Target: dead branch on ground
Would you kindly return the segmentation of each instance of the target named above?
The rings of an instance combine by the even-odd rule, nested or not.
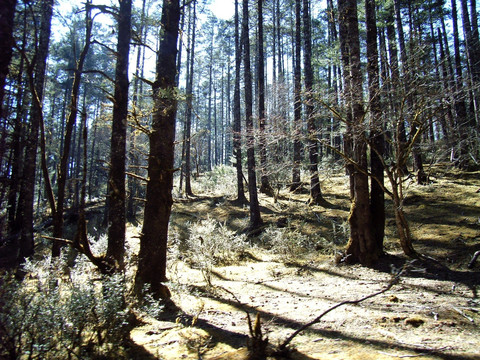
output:
[[[406,271],[408,266],[411,262],[407,262],[401,269],[394,274],[387,285],[381,290],[363,297],[359,299],[355,300],[347,300],[339,303],[333,306],[326,310],[318,316],[295,331],[282,343],[278,347],[279,352],[280,354],[286,351],[287,347],[290,343],[296,336],[310,327],[320,322],[323,317],[332,311],[342,306],[347,305],[356,305],[371,298],[375,297],[384,293],[390,290],[394,285],[398,283],[402,274]]]

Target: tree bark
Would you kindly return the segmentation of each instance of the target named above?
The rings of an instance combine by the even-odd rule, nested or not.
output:
[[[267,162],[266,137],[265,130],[266,132],[265,91],[265,77],[264,70],[265,66],[264,59],[264,48],[263,44],[264,40],[263,21],[263,0],[257,0],[258,31],[258,53],[257,70],[258,92],[258,103],[259,125],[260,134],[259,145],[261,176],[261,181],[260,192],[273,197],[274,191],[270,184],[268,175]]]
[[[461,0],[462,15],[463,25],[465,37],[467,58],[469,67],[468,68],[470,75],[472,86],[473,97],[472,100],[472,105],[473,111],[469,120],[469,125],[472,126],[479,123],[478,119],[476,119],[479,110],[480,92],[475,88],[480,82],[480,48],[477,16],[476,7],[476,0],[471,0],[471,10],[469,15],[467,0]],[[470,22],[470,15],[472,20]],[[474,28],[475,24],[477,28]]]
[[[460,167],[464,167],[464,163],[466,156],[466,146],[462,146],[466,141],[467,134],[466,127],[468,119],[465,97],[466,93],[464,88],[463,79],[462,63],[461,59],[458,23],[457,19],[458,15],[457,11],[456,0],[451,0],[452,21],[454,50],[455,72],[455,94],[454,98],[455,106],[454,104],[455,112],[455,131],[458,137],[457,145],[452,150],[451,160],[455,161],[456,166]],[[459,157],[455,156],[457,151],[459,153]]]
[[[14,42],[13,34],[14,18],[17,0],[0,0],[0,7],[2,10],[2,14],[0,18],[0,50],[2,55],[0,58],[0,118],[3,118],[3,102],[6,79],[9,72],[9,68]]]
[[[167,299],[171,296],[168,289],[163,283],[167,281],[166,272],[168,227],[173,201],[172,196],[174,164],[175,121],[177,106],[177,95],[175,86],[177,43],[179,29],[180,11],[179,0],[163,0],[161,26],[162,28],[156,66],[156,79],[153,86],[154,106],[152,121],[152,129],[149,135],[150,145],[150,150],[148,162],[148,177],[144,221],[140,243],[138,267],[135,279],[135,293],[140,296],[146,284],[155,298]]]
[[[302,124],[301,123],[302,110],[301,87],[301,0],[295,0],[295,44],[294,67],[294,127],[293,160],[294,161],[292,175],[292,184],[290,190],[294,191],[301,186],[301,174],[300,170],[301,160],[301,140],[300,140]]]
[[[73,128],[77,118],[78,110],[78,102],[82,75],[84,63],[91,44],[92,19],[91,18],[91,3],[87,0],[85,19],[85,44],[79,56],[75,70],[70,98],[69,112],[65,128],[65,132],[63,144],[63,149],[58,170],[57,189],[57,202],[55,211],[53,213],[53,238],[63,238],[63,216],[65,197],[65,190],[68,173],[68,162],[70,154],[71,143]],[[60,242],[55,242],[52,247],[52,256],[57,257],[60,255]],[[46,182],[48,177],[45,177]]]
[[[243,0],[243,4],[242,8],[243,12],[242,25],[242,37],[244,61],[245,102],[246,130],[247,135],[246,139],[247,143],[247,157],[248,179],[248,183],[250,210],[250,229],[257,229],[262,223],[258,198],[256,178],[255,142],[253,120],[253,106],[252,83],[252,77],[250,61],[249,25],[249,21],[248,0]]]
[[[9,180],[9,185],[7,201],[7,214],[9,238],[14,239],[19,237],[21,226],[19,222],[21,216],[17,216],[17,209],[19,206],[19,197],[22,175],[22,171],[24,167],[25,128],[23,124],[24,113],[24,109],[27,98],[26,92],[24,90],[25,60],[22,55],[19,65],[18,72],[16,80],[19,85],[16,95],[16,116],[14,122],[12,137],[10,144],[11,158],[11,174]],[[22,42],[20,51],[24,54],[27,43],[27,38],[26,15],[24,11],[23,18],[23,27]],[[2,141],[6,141],[6,134]]]
[[[400,8],[400,0],[394,0],[394,5],[400,49],[400,56],[402,64],[403,76],[403,80],[407,105],[407,116],[409,116],[413,106],[413,101],[409,93],[409,87],[411,73],[414,69],[410,68],[409,64],[409,60],[406,48],[406,44]],[[420,151],[419,145],[417,142],[412,145],[412,153],[414,168],[417,172],[417,184],[425,184],[427,180],[423,167],[423,162],[422,155]],[[415,134],[417,129],[417,125],[411,122],[411,133]],[[402,118],[398,120],[404,128],[404,119]],[[400,126],[400,135],[402,135],[403,130]],[[404,152],[404,148],[399,148]],[[409,141],[413,141],[412,137]],[[402,117],[402,114],[398,115]]]
[[[22,183],[20,192],[21,234],[18,261],[20,262],[34,253],[34,235],[33,231],[34,209],[34,200],[36,163],[39,132],[43,114],[42,111],[42,106],[47,59],[50,39],[51,27],[51,21],[53,10],[53,0],[43,0],[41,5],[42,11],[38,48],[35,63],[31,65],[34,72],[30,72],[29,76],[31,80],[31,88],[34,98],[30,114],[30,126],[25,151],[25,157]]]
[[[391,95],[389,96],[394,122],[395,133],[394,135],[395,141],[400,152],[404,153],[407,146],[407,142],[405,125],[405,121],[399,118],[400,108],[399,101],[400,103],[400,96],[399,87],[401,86],[400,79],[400,68],[399,64],[397,43],[395,27],[394,6],[395,5],[391,4],[386,8],[386,24],[389,56],[391,72],[389,86],[389,92]],[[409,172],[406,165],[402,164],[402,170],[405,175]]]
[[[349,216],[350,232],[350,238],[346,248],[348,263],[359,262],[364,265],[371,266],[378,260],[380,252],[372,232],[372,223],[369,196],[367,169],[367,155],[366,150],[367,146],[365,134],[364,119],[365,113],[363,107],[362,75],[360,69],[360,48],[356,0],[338,0],[339,20],[342,23],[340,37],[344,37],[345,45],[341,50],[348,53],[341,55],[345,62],[344,74],[346,87],[349,91],[346,95],[347,110],[351,115],[351,131],[353,147],[353,160],[355,164],[353,171],[353,199]]]
[[[380,253],[383,252],[383,244],[385,229],[385,203],[383,187],[384,185],[384,169],[382,159],[384,155],[384,130],[380,99],[379,73],[376,18],[375,0],[365,0],[367,55],[367,64],[368,82],[370,113],[370,144],[371,148],[370,157],[370,164],[372,176],[371,182],[370,203],[371,217],[376,220],[372,224],[373,235],[377,247],[376,251]]]
[[[211,137],[212,131],[212,98],[213,76],[213,52],[214,34],[212,30],[211,36],[211,40],[209,48],[209,78],[208,101],[208,106],[207,129],[207,170],[210,171],[212,170],[212,135]]]
[[[304,50],[304,75],[306,111],[308,134],[309,167],[310,177],[310,204],[320,204],[324,202],[321,190],[318,172],[318,139],[317,128],[314,113],[313,86],[312,50],[311,30],[310,7],[310,0],[303,0],[303,16]]]
[[[191,186],[191,127],[192,121],[193,99],[193,86],[195,54],[195,45],[196,23],[196,1],[194,0],[193,3],[193,10],[192,14],[193,20],[191,36],[191,45],[189,51],[189,59],[187,62],[189,67],[188,71],[186,91],[187,101],[185,131],[185,161],[184,165],[185,169],[184,171],[185,175],[185,194],[188,196],[194,196]]]
[[[139,77],[143,78],[143,76],[145,61],[144,52],[145,50],[143,46],[138,45],[135,66],[135,77],[133,81],[132,110],[132,116],[134,121],[138,121],[138,114],[137,109],[142,109],[142,97],[138,97],[143,95],[143,84],[140,80]],[[126,208],[126,215],[127,221],[136,222],[137,204],[135,197],[138,197],[138,180],[132,176],[127,177],[128,189],[128,196]],[[130,136],[128,155],[128,160],[130,168],[137,168],[140,163],[136,151],[137,136],[136,129],[132,127],[130,131]],[[146,15],[146,0],[142,0],[142,6],[140,18],[140,26],[138,30],[138,34],[139,38],[142,42],[146,42],[146,35],[147,33],[145,21]]]
[[[132,0],[119,0],[119,8],[117,28],[118,34],[117,44],[113,112],[111,139],[111,157],[109,181],[110,185],[108,216],[108,241],[107,256],[108,260],[114,263],[121,270],[124,265],[125,242],[126,202],[125,176],[126,154],[126,144],[127,126],[129,85],[128,72],[131,34],[131,20]]]
[[[233,117],[234,115],[233,130],[233,154],[235,158],[235,163],[237,178],[237,202],[242,203],[247,202],[246,198],[243,183],[242,156],[241,145],[241,114],[240,83],[241,57],[242,48],[240,39],[239,28],[238,0],[235,0],[235,69],[234,100]]]

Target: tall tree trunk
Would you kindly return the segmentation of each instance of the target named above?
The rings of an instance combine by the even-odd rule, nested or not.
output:
[[[398,34],[399,38],[400,52],[403,74],[403,81],[405,88],[405,93],[407,105],[408,106],[407,115],[409,115],[413,107],[413,101],[410,95],[408,87],[410,83],[410,73],[413,69],[409,67],[409,60],[407,52],[400,7],[400,0],[394,0],[394,4]],[[419,146],[419,145],[416,141],[412,146],[412,153],[414,168],[417,172],[417,184],[425,184],[427,180],[426,175],[423,169],[423,161]],[[411,133],[414,134],[417,132],[417,126],[412,122],[411,127],[412,125]],[[399,119],[400,123],[404,124],[404,119]],[[411,142],[414,139],[410,139]],[[413,31],[412,27],[410,30]]]
[[[10,146],[11,150],[11,174],[9,180],[7,208],[8,230],[10,239],[15,239],[19,237],[21,226],[19,222],[21,216],[16,216],[17,212],[20,188],[22,176],[22,171],[24,167],[25,128],[23,121],[25,111],[24,108],[27,100],[27,96],[24,90],[25,60],[22,55],[20,60],[16,82],[18,84],[16,96],[16,114]],[[24,11],[23,20],[23,29],[21,51],[23,54],[26,48],[27,38],[26,14]],[[6,141],[6,135],[2,141]]]
[[[55,211],[53,213],[53,237],[58,238],[63,238],[63,217],[65,197],[65,190],[68,173],[68,161],[70,156],[70,152],[73,128],[76,122],[78,111],[78,102],[83,68],[87,54],[89,50],[91,42],[92,21],[91,16],[91,4],[88,0],[86,5],[85,26],[85,44],[79,56],[75,70],[70,98],[69,112],[65,128],[65,132],[63,144],[63,149],[58,170],[57,189],[57,202]],[[52,256],[57,257],[60,255],[60,242],[54,242],[52,249]],[[44,175],[46,182],[48,177]]]
[[[39,39],[35,63],[31,64],[34,74],[31,70],[29,76],[31,79],[31,88],[34,98],[30,114],[30,126],[25,151],[25,157],[22,183],[20,192],[21,196],[20,204],[21,210],[21,234],[18,260],[20,262],[27,257],[32,255],[34,251],[34,236],[33,231],[34,209],[34,201],[36,162],[40,124],[42,120],[42,106],[47,59],[48,53],[51,29],[51,21],[53,10],[53,0],[43,0],[41,6],[42,12]]]
[[[262,223],[258,198],[256,179],[255,142],[253,120],[253,106],[252,83],[252,78],[250,62],[249,22],[248,0],[243,0],[243,4],[242,8],[243,12],[242,25],[242,41],[244,49],[244,71],[245,93],[245,104],[247,153],[248,183],[250,210],[250,229],[257,229]]]
[[[468,68],[470,75],[472,86],[473,97],[472,98],[472,106],[473,110],[471,115],[471,119],[469,119],[469,125],[477,124],[480,122],[476,119],[479,110],[480,92],[476,88],[480,82],[480,50],[478,26],[476,7],[476,0],[471,0],[471,4],[470,15],[468,8],[467,0],[461,0],[462,16],[466,45],[466,49],[468,64]],[[477,28],[474,28],[475,24]]]
[[[385,228],[385,203],[383,187],[384,185],[384,169],[383,165],[384,147],[384,127],[383,125],[380,98],[379,73],[376,17],[375,0],[365,0],[366,27],[367,55],[367,65],[370,115],[370,141],[371,147],[370,160],[372,177],[371,182],[370,207],[372,219],[374,219],[372,230],[376,245],[375,251],[378,253],[383,253],[383,243]]]
[[[443,83],[443,88],[445,93],[445,97],[444,114],[439,115],[439,119],[442,130],[443,136],[445,138],[445,142],[451,147],[451,126],[449,125],[453,124],[453,119],[452,112],[455,109],[450,105],[455,102],[454,95],[455,89],[455,85],[451,86],[452,81],[453,77],[448,73],[447,66],[448,61],[446,56],[442,39],[443,37],[440,28],[437,28],[438,35],[438,39],[440,54],[440,63],[435,59],[436,65],[435,63],[438,78],[440,79],[440,71],[437,69],[441,69],[441,79]],[[436,33],[432,32],[432,39],[434,39],[435,34]],[[433,24],[432,26],[432,30],[433,32]],[[448,118],[448,126],[447,124],[447,120]],[[433,129],[432,132],[433,137]]]
[[[232,153],[233,145],[233,138],[231,134],[233,130],[232,127],[232,116],[231,118],[232,113],[231,88],[231,65],[230,67],[231,61],[230,54],[228,54],[227,67],[227,73],[226,96],[226,116],[225,139],[226,137],[225,144],[225,165],[231,165],[231,158],[230,154]],[[231,46],[230,39],[229,41],[229,47]]]
[[[179,185],[178,193],[181,197],[183,194],[183,185],[185,176],[186,168],[185,162],[186,142],[187,122],[185,116],[185,120],[183,123],[182,146],[181,153],[181,167]],[[190,61],[191,59],[190,54],[191,42],[192,38],[191,34],[192,30],[192,7],[188,6],[188,23],[186,35],[187,39],[186,49],[187,53],[186,60],[186,87],[188,84],[188,79],[190,79]],[[179,49],[177,57],[177,68],[176,83],[178,88],[180,82],[179,71],[181,68],[181,53],[183,45],[183,38],[184,34],[183,27],[183,22],[185,18],[186,14],[186,10],[184,10],[181,16],[181,30],[179,34]],[[183,0],[183,8],[185,9],[185,0]],[[188,100],[186,105],[188,108]]]
[[[234,96],[234,105],[233,114],[234,118],[233,129],[233,150],[234,154],[237,179],[237,201],[240,203],[246,203],[246,198],[243,183],[242,156],[241,145],[241,110],[240,87],[241,54],[242,44],[240,40],[239,27],[238,0],[235,0],[235,73]]]
[[[351,131],[353,146],[353,159],[355,166],[353,177],[353,199],[349,216],[350,232],[350,239],[346,249],[348,262],[357,262],[369,266],[373,265],[380,255],[380,250],[372,232],[372,223],[369,196],[367,169],[367,158],[364,119],[362,80],[362,76],[360,68],[360,48],[356,0],[338,0],[339,22],[342,23],[340,37],[344,37],[345,45],[341,48],[348,54],[342,54],[342,58],[347,62],[343,72],[349,92],[346,94],[347,110],[351,115]]]
[[[350,100],[349,99],[351,92],[351,82],[349,81],[350,73],[350,59],[349,55],[350,53],[348,41],[348,32],[347,21],[344,19],[340,19],[340,17],[345,15],[340,13],[340,6],[338,6],[338,18],[340,54],[343,70],[343,77],[344,81],[343,88],[343,104],[347,110],[345,116],[346,129],[343,142],[344,152],[347,158],[352,159],[353,157],[353,125],[352,111],[348,108]],[[346,173],[349,177],[350,199],[352,202],[354,198],[354,175],[355,171],[353,163],[346,161]]]
[[[212,80],[214,81],[213,88],[214,88],[213,95],[213,130],[214,137],[213,141],[214,149],[213,156],[214,162],[214,166],[218,166],[218,153],[219,155],[218,146],[218,125],[217,120],[218,122],[217,111],[217,83],[216,85],[217,80],[216,79]]]
[[[340,122],[332,115],[330,117],[330,135],[331,133],[330,143],[332,147],[331,153],[336,161],[340,161],[341,157],[339,153],[341,150],[342,137],[339,130],[340,126]],[[331,70],[331,90],[333,99],[332,100],[335,106],[339,105],[340,92],[342,91],[341,76],[340,66],[336,66],[336,61],[332,61]],[[333,47],[338,41],[337,21],[336,10],[333,4],[333,0],[327,0],[327,7],[329,27],[329,41]]]
[[[397,147],[401,153],[405,152],[407,146],[407,142],[405,125],[405,121],[400,118],[400,95],[399,88],[401,85],[397,43],[395,27],[394,6],[395,5],[391,4],[386,8],[386,24],[388,44],[388,49],[390,64],[390,83],[388,84],[390,89],[389,94],[390,104],[393,114],[395,134],[394,135]],[[406,164],[401,164],[403,173],[406,174],[408,171]]]
[[[302,112],[301,85],[301,0],[295,0],[295,43],[294,66],[294,132],[293,155],[293,161],[292,184],[290,190],[294,191],[301,186],[301,174],[300,170],[301,162],[301,140],[302,118],[301,120]]]
[[[135,77],[133,81],[132,110],[132,116],[135,121],[139,121],[139,116],[138,109],[142,108],[141,104],[142,100],[139,101],[139,95],[143,96],[143,84],[140,80],[143,76],[145,62],[144,55],[145,48],[138,44],[135,67]],[[126,217],[128,221],[135,222],[136,220],[137,207],[135,197],[137,197],[138,189],[139,186],[138,181],[134,176],[130,176],[127,178],[128,186],[128,195],[126,209]],[[137,168],[139,165],[138,157],[136,154],[136,148],[137,138],[136,129],[132,127],[129,137],[128,161],[130,169]],[[140,18],[140,26],[138,32],[139,39],[145,43],[146,39],[147,30],[145,22],[146,14],[146,0],[142,0],[142,6]],[[177,66],[177,77],[179,72]]]
[[[122,269],[124,265],[125,243],[126,201],[125,180],[126,146],[129,86],[128,72],[131,32],[131,20],[132,0],[119,0],[119,8],[117,28],[118,34],[117,44],[113,112],[111,139],[111,157],[109,181],[110,184],[108,216],[108,239],[107,258],[114,263],[118,268]]]
[[[310,204],[322,204],[324,201],[321,191],[318,173],[318,139],[317,128],[314,113],[313,86],[312,50],[311,28],[310,9],[310,0],[303,0],[303,14],[304,48],[304,77],[305,89],[306,111],[308,134],[309,167],[310,177]]]
[[[260,192],[270,196],[274,195],[273,189],[270,184],[268,175],[267,162],[266,137],[265,133],[266,129],[265,92],[265,77],[264,70],[265,66],[264,59],[264,48],[263,44],[264,40],[263,23],[263,0],[257,0],[258,24],[258,53],[257,70],[258,92],[258,103],[259,125],[260,134],[259,145],[261,176],[261,181]]]
[[[464,87],[462,65],[460,49],[460,44],[458,24],[458,15],[457,11],[456,0],[451,0],[451,9],[453,33],[454,52],[455,72],[455,94],[454,101],[455,115],[456,115],[454,123],[455,127],[455,132],[458,138],[456,142],[457,144],[452,150],[451,160],[455,161],[455,165],[459,167],[464,167],[466,164],[467,154],[468,150],[466,145],[467,141],[467,133],[468,117],[466,104],[465,100],[466,94]]]
[[[9,67],[14,43],[13,32],[15,10],[17,2],[17,0],[0,0],[0,6],[2,13],[0,17],[0,50],[2,55],[0,58],[0,118],[3,118],[3,114],[2,110],[6,78],[9,72]]]
[[[213,76],[213,63],[214,65],[213,54],[214,34],[212,31],[211,37],[211,41],[209,49],[209,78],[208,101],[208,106],[207,129],[207,170],[211,172],[212,166],[212,143],[211,139],[212,129],[212,98]]]
[[[191,186],[191,127],[192,121],[193,99],[193,80],[194,76],[195,48],[196,20],[196,1],[194,0],[193,3],[193,10],[192,14],[193,20],[191,36],[191,45],[189,51],[189,61],[187,61],[189,67],[187,80],[186,91],[187,103],[185,123],[185,161],[184,165],[185,169],[185,192],[187,196],[193,196],[193,192]]]
[[[140,239],[140,247],[137,273],[135,279],[135,292],[140,296],[146,284],[155,297],[166,299],[170,297],[168,288],[162,283],[167,281],[166,272],[168,227],[173,201],[172,197],[174,162],[175,121],[177,106],[177,96],[175,86],[177,43],[179,29],[180,11],[179,0],[163,0],[161,27],[162,28],[156,66],[156,79],[153,86],[154,106],[154,111],[152,119],[152,129],[149,135],[150,145],[150,150],[148,162],[148,176],[146,200],[144,216],[144,222]]]

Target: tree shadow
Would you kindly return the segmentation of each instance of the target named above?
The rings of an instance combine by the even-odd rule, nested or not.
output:
[[[413,352],[422,355],[436,356],[440,359],[449,360],[471,360],[478,359],[477,355],[461,354],[449,354],[439,349],[424,347],[420,345],[408,344],[396,341],[391,341],[359,337],[352,334],[348,334],[337,330],[332,330],[319,328],[321,322],[315,326],[305,330],[305,333],[319,335],[323,337],[337,341],[354,342],[364,346],[366,339],[371,348],[378,350],[384,350],[394,347],[399,350]],[[304,324],[300,321],[280,316],[264,310],[260,310],[253,306],[239,302],[239,301],[212,294],[206,294],[205,296],[250,314],[259,313],[264,322],[293,331],[301,327]],[[208,320],[202,319],[198,319],[196,326],[208,332],[214,341],[220,341],[225,342],[234,348],[244,347],[249,336],[241,333],[233,332],[212,324]],[[295,352],[295,359],[311,359],[308,355],[299,352]],[[189,315],[185,315],[182,323],[190,324],[193,317]],[[198,291],[205,291],[199,287]]]
[[[132,340],[128,339],[124,345],[126,351],[128,356],[128,358],[132,359],[143,360],[158,360],[158,357],[155,356],[148,351],[142,346],[136,343]]]
[[[480,284],[480,271],[470,271],[452,270],[447,266],[436,260],[420,254],[420,259],[408,259],[403,257],[387,254],[375,265],[374,269],[381,272],[392,273],[392,269],[400,269],[408,264],[407,269],[402,276],[412,278],[422,278],[430,280],[450,281],[462,284],[469,288],[472,292],[472,295],[474,299],[478,298],[478,287]]]

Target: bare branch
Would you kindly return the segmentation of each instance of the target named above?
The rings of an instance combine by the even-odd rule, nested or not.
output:
[[[113,83],[115,82],[113,78],[112,78],[107,74],[104,72],[100,70],[97,70],[94,69],[90,70],[86,70],[82,71],[82,73],[87,74],[99,74],[106,78],[108,80]]]
[[[297,335],[308,328],[320,322],[321,319],[326,315],[339,307],[350,304],[351,305],[355,305],[360,303],[364,301],[382,294],[386,292],[391,289],[394,285],[398,283],[401,276],[405,271],[407,267],[410,263],[408,263],[395,274],[389,282],[386,287],[379,291],[356,300],[347,300],[337,304],[331,307],[322,313],[314,319],[301,327],[294,332],[279,346],[279,350],[281,351],[285,350],[288,345],[293,339]]]

